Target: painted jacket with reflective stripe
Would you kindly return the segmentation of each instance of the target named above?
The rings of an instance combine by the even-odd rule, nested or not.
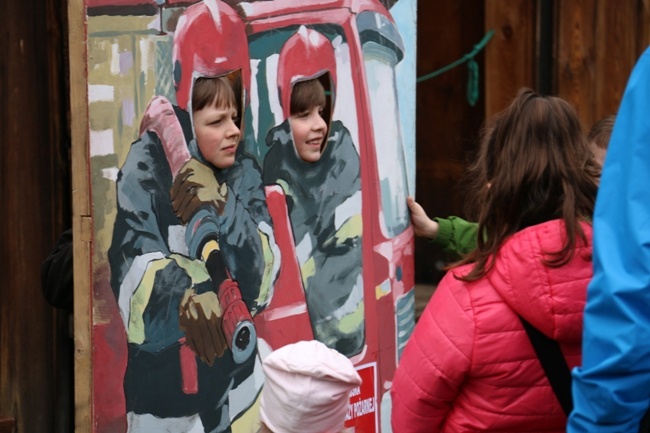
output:
[[[210,367],[195,356],[197,391],[185,392],[184,371],[181,365],[181,340],[185,335],[179,326],[179,305],[186,289],[193,288],[198,294],[214,289],[203,262],[192,258],[187,249],[185,229],[172,210],[170,195],[173,180],[169,164],[159,137],[152,132],[145,132],[131,147],[117,179],[117,212],[111,247],[108,252],[111,269],[111,284],[118,302],[128,341],[128,361],[124,382],[127,412],[150,413],[160,417],[181,417],[219,408],[227,402],[225,395],[253,372],[255,355],[243,364],[235,364],[229,350]],[[260,172],[251,159],[239,155],[236,164],[228,170],[215,170],[215,176],[228,185],[228,198],[223,213],[219,218],[219,239],[225,262],[233,278],[238,281],[242,297],[250,310],[268,302],[269,287],[264,287],[268,253],[263,250],[271,243],[262,240],[273,232],[262,233],[262,227],[270,228],[270,217],[263,207],[264,197]],[[188,145],[191,157],[203,160],[193,139]]]

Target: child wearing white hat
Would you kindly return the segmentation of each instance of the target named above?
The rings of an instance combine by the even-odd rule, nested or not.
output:
[[[349,391],[361,385],[361,379],[350,360],[340,353],[315,340],[303,341],[285,346],[271,353],[263,362],[265,381],[260,404],[261,433],[341,433],[343,429],[349,401]]]

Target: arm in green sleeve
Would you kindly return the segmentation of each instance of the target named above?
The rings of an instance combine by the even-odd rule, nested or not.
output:
[[[477,240],[478,224],[461,219],[453,216],[448,219],[438,218],[433,218],[439,225],[439,229],[437,237],[431,241],[441,247],[447,252],[459,255],[467,254],[475,249],[477,245]]]

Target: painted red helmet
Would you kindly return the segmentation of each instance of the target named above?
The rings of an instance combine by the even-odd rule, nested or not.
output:
[[[291,89],[296,82],[303,81],[319,77],[328,73],[331,81],[330,89],[334,91],[336,82],[336,62],[334,48],[328,38],[318,31],[301,26],[298,31],[287,40],[280,51],[278,65],[278,87],[284,118],[288,118],[290,113]]]
[[[205,0],[187,8],[180,18],[175,32],[173,48],[174,82],[177,104],[182,109],[187,110],[190,103],[193,81],[198,77],[216,77],[241,72],[243,102],[247,102],[249,96],[250,80],[250,61],[245,27],[239,15],[227,4],[220,0]]]

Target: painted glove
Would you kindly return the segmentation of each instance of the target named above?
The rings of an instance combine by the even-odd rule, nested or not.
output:
[[[174,180],[170,193],[173,210],[182,223],[186,224],[200,207],[207,205],[214,207],[218,215],[222,214],[227,200],[228,192],[226,183],[219,184],[213,172],[212,168],[193,158],[185,163]]]
[[[180,305],[179,318],[180,328],[186,333],[186,343],[202,361],[212,366],[215,359],[222,356],[227,346],[226,340],[222,328],[222,309],[217,294],[213,292],[208,292],[196,295],[193,289],[187,289]]]

